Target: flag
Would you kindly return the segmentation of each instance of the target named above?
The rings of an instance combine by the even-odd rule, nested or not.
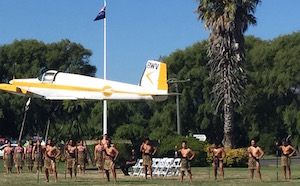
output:
[[[105,7],[106,9],[105,5],[99,12],[95,19],[93,20],[95,21],[100,20],[105,18]]]

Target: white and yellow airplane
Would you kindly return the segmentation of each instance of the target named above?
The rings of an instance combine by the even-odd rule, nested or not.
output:
[[[93,77],[75,74],[59,72],[54,70],[49,70],[37,78],[25,79],[14,79],[9,82],[9,84],[0,84],[0,90],[19,95],[24,96],[49,100],[81,100],[85,99],[90,100],[147,100],[162,101],[166,100],[168,95],[167,72],[167,68],[165,63],[152,60],[149,60],[146,65],[143,75],[140,81],[139,85],[135,85],[113,81],[105,80]]]

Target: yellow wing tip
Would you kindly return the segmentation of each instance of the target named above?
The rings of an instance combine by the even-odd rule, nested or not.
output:
[[[0,84],[0,90],[6,91],[6,92],[21,93],[26,94],[27,92],[27,90],[19,88],[13,85],[7,84]]]
[[[9,84],[0,84],[0,90],[12,92],[17,92],[17,87]]]

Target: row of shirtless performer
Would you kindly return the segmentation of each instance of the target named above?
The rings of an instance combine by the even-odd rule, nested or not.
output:
[[[12,171],[13,164],[15,163],[15,167],[17,168],[17,173],[21,174],[22,172],[22,168],[24,160],[25,159],[26,159],[26,163],[28,166],[30,172],[32,172],[33,164],[37,168],[37,172],[39,173],[44,165],[45,169],[45,173],[47,182],[49,182],[49,173],[52,171],[55,179],[55,182],[57,182],[56,162],[56,158],[58,158],[61,153],[59,149],[55,146],[52,144],[51,140],[48,140],[46,145],[41,145],[40,141],[38,140],[35,145],[33,145],[31,139],[26,147],[24,151],[24,149],[21,145],[20,141],[18,141],[18,146],[14,148],[14,152],[12,147],[11,146],[11,142],[9,141],[8,140],[7,147],[5,147],[3,157],[4,163],[7,173],[11,173]]]
[[[3,160],[7,173],[11,173],[13,164],[14,164],[17,169],[17,173],[21,174],[24,160],[26,160],[29,172],[32,172],[33,166],[36,167],[38,174],[44,165],[45,169],[46,181],[49,182],[49,175],[52,171],[56,182],[57,182],[56,159],[62,154],[58,147],[52,144],[51,140],[47,141],[46,145],[41,145],[39,140],[33,145],[31,139],[24,150],[19,141],[17,147],[13,148],[8,140],[7,146],[4,150]],[[110,181],[110,171],[113,176],[115,182],[116,180],[116,174],[115,161],[119,154],[117,149],[106,134],[100,139],[94,149],[94,160],[99,172],[105,173],[107,180]],[[72,179],[72,171],[76,179],[77,175],[77,167],[79,167],[79,173],[85,173],[85,167],[87,162],[87,149],[81,140],[77,146],[73,144],[73,140],[68,140],[64,149],[64,157],[66,161],[66,167]],[[256,144],[255,140],[251,140],[251,144],[247,149],[249,156],[248,167],[250,171],[250,181],[253,181],[254,171],[256,170],[259,181],[261,181],[260,165],[260,160],[264,154],[263,150],[258,146]],[[180,181],[182,182],[186,171],[188,173],[190,182],[192,182],[192,177],[190,161],[194,158],[195,154],[192,149],[187,147],[187,141],[182,141],[181,148],[178,150],[176,145],[175,154],[181,156]],[[152,179],[152,156],[156,154],[157,149],[151,144],[148,138],[140,145],[140,151],[142,155],[145,177],[147,180],[148,172],[151,179]],[[286,180],[286,173],[288,170],[288,179],[291,179],[291,171],[290,167],[291,161],[290,157],[294,155],[296,151],[294,147],[288,144],[286,140],[282,140],[282,145],[278,146],[282,152],[281,161],[283,168],[283,176]],[[221,178],[224,179],[223,159],[226,158],[226,153],[222,147],[213,144],[209,150],[213,155],[214,178],[217,179],[217,170],[219,166],[221,174]]]
[[[56,159],[62,154],[58,147],[53,145],[51,140],[47,140],[46,145],[42,145],[38,139],[34,145],[30,139],[28,144],[25,149],[21,145],[20,140],[17,147],[13,148],[10,141],[7,142],[7,147],[5,147],[4,152],[3,158],[4,162],[4,166],[8,174],[12,172],[12,168],[14,164],[17,169],[17,173],[21,174],[23,165],[25,160],[28,167],[29,172],[32,172],[33,167],[36,167],[38,173],[40,173],[43,166],[45,169],[46,181],[49,182],[49,174],[53,173],[55,181],[57,183]],[[95,147],[95,159],[98,170],[106,173],[107,179],[110,182],[109,172],[111,171],[115,180],[116,180],[116,174],[114,161],[115,161],[119,153],[115,146],[111,142],[107,135],[104,135],[103,139],[98,140],[98,143]],[[85,173],[85,169],[87,162],[87,149],[82,139],[77,146],[73,144],[73,140],[69,140],[66,144],[64,148],[63,157],[65,158],[66,166],[71,178],[73,173],[76,179],[77,177],[77,167],[79,167],[79,173]]]
[[[258,179],[260,182],[262,179],[260,169],[261,168],[260,163],[260,159],[264,156],[264,151],[260,148],[262,147],[257,146],[255,140],[251,140],[251,144],[248,148],[247,151],[249,155],[248,166],[248,167],[250,171],[250,181],[254,180],[253,179],[255,169],[256,170]],[[291,163],[291,156],[293,156],[294,155],[296,151],[294,147],[288,144],[285,139],[284,140],[283,138],[282,143],[279,147],[277,142],[276,146],[282,151],[281,162],[283,169],[283,178],[286,179],[286,170],[288,170],[288,179],[291,179],[291,171],[290,167]],[[220,147],[215,144],[213,144],[211,148],[209,150],[213,155],[214,179],[215,178],[216,180],[217,176],[217,171],[218,167],[219,167],[222,179],[224,179],[223,159],[227,156],[223,148]]]
[[[45,168],[46,181],[49,182],[49,173],[53,172],[55,182],[57,182],[56,159],[62,154],[58,147],[52,144],[51,140],[48,140],[46,145],[41,145],[39,140],[33,145],[31,139],[25,149],[20,144],[14,150],[9,141],[4,151],[4,166],[6,167],[7,173],[11,173],[14,162],[16,166],[18,173],[22,173],[22,165],[25,158],[30,172],[32,172],[33,165],[37,169],[37,173],[41,172],[43,165]],[[111,172],[116,182],[115,160],[117,159],[119,153],[115,146],[111,141],[107,135],[104,135],[103,139],[99,139],[94,151],[94,160],[99,172],[105,172],[108,181],[110,181],[110,172]],[[87,162],[87,150],[83,143],[82,139],[77,147],[74,145],[72,140],[68,140],[64,149],[64,156],[67,168],[71,178],[73,172],[76,179],[77,174],[76,167],[80,166],[80,172],[84,174],[85,172],[85,165]],[[148,138],[140,145],[140,150],[142,154],[144,169],[145,167],[145,177],[147,180],[147,170],[152,179],[152,156],[156,154],[156,148],[151,144]],[[187,148],[187,141],[182,141],[182,148],[178,150],[178,154],[181,154],[182,159],[181,168],[181,180],[182,182],[185,171],[187,171],[192,182],[192,177],[190,165],[190,161],[194,158],[195,154],[190,148]]]

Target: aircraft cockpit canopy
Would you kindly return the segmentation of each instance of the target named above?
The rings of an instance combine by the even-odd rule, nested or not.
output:
[[[56,80],[55,79],[55,78],[58,73],[58,71],[54,70],[50,70],[46,72],[37,78],[39,79],[39,80],[46,83],[51,83]]]

